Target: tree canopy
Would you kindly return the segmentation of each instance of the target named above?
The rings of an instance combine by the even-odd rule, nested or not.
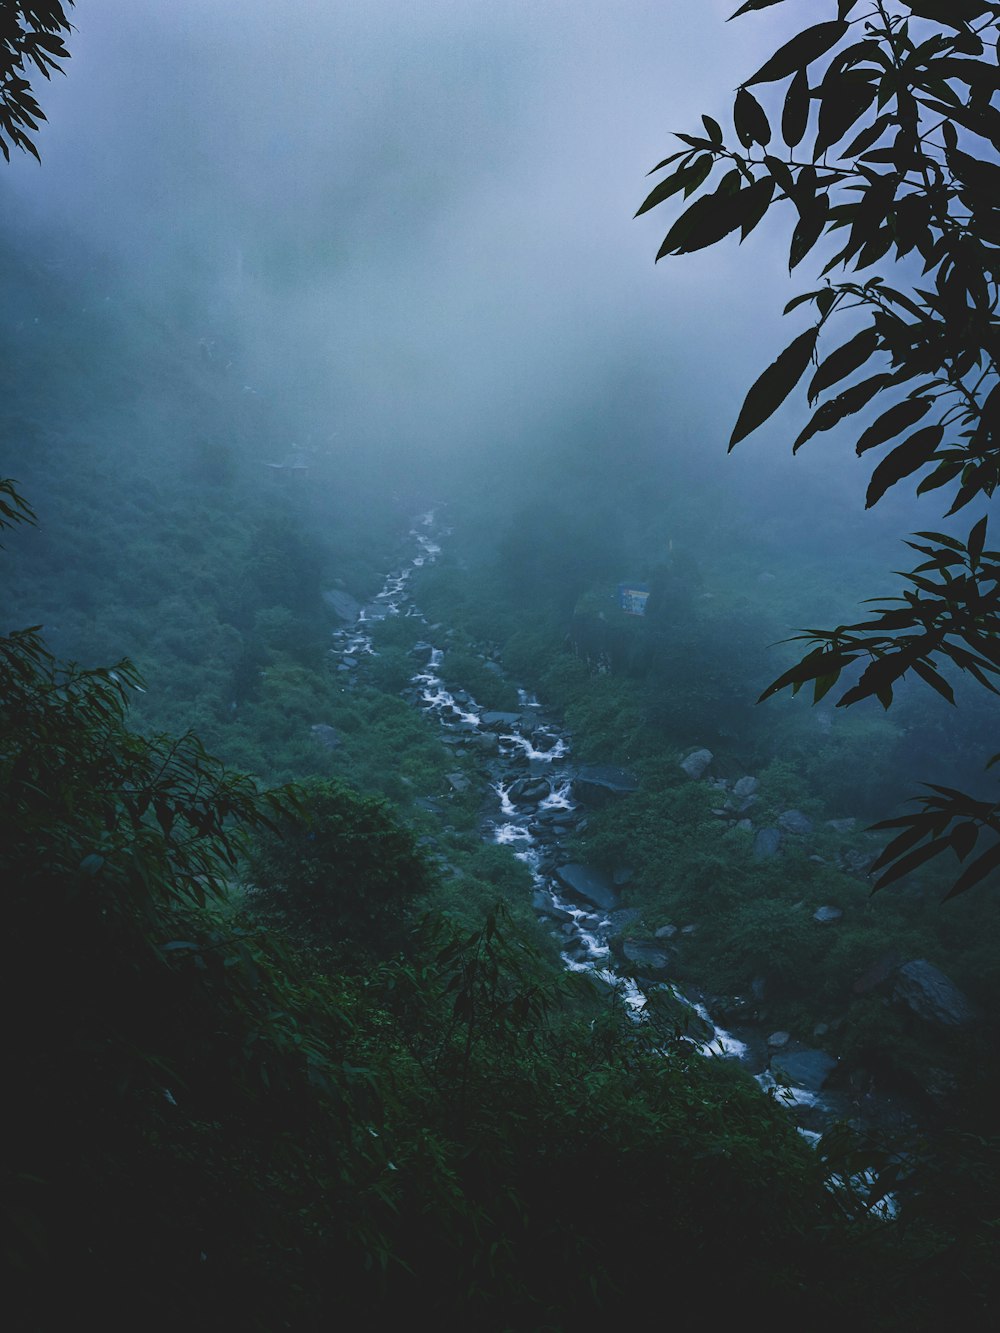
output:
[[[772,212],[789,220],[789,271],[813,257],[820,282],[788,302],[783,313],[811,320],[761,374],[747,394],[730,437],[730,450],[763,425],[801,383],[812,414],[792,444],[793,451],[836,427],[856,431],[856,453],[878,458],[867,488],[866,507],[875,506],[891,487],[907,481],[918,495],[940,490],[947,517],[990,500],[1000,480],[1000,322],[1000,191],[997,39],[1000,5],[974,0],[830,0],[825,18],[791,35],[735,92],[731,134],[710,116],[649,174],[665,172],[636,215],[668,202],[678,210],[656,257],[689,255],[738,233],[741,242]],[[814,703],[845,679],[838,707],[874,696],[888,709],[895,684],[910,673],[954,704],[954,688],[941,668],[955,668],[995,695],[1000,692],[1000,552],[987,548],[987,518],[981,515],[964,538],[937,531],[919,532],[907,544],[921,558],[898,594],[879,598],[860,622],[800,633],[807,650],[761,697],[811,686]],[[1000,803],[975,799],[950,788],[932,785],[915,812],[876,826],[896,833],[877,863],[879,888],[949,849],[964,865],[948,896],[961,893],[1000,867]],[[733,19],[784,1],[747,0]]]

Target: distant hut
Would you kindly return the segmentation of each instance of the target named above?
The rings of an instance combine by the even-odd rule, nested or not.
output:
[[[644,583],[621,583],[618,588],[619,605],[625,614],[637,616],[645,616],[647,600],[650,594],[648,586]]]

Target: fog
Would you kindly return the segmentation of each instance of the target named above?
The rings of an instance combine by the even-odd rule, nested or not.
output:
[[[641,451],[713,476],[722,489],[748,484],[767,457],[776,486],[795,487],[816,467],[829,484],[826,441],[792,465],[780,430],[744,446],[744,457],[725,462],[725,440],[744,388],[790,336],[779,317],[785,298],[805,284],[787,279],[780,228],[653,268],[667,216],[631,217],[649,187],[644,174],[672,148],[671,131],[696,127],[701,111],[725,118],[731,91],[781,28],[768,14],[726,25],[727,4],[464,3],[366,4],[87,0],[72,12],[77,29],[65,75],[42,89],[48,121],[38,140],[43,162],[15,161],[9,179],[23,206],[104,252],[150,305],[173,310],[196,336],[238,345],[239,374],[272,399],[304,439],[363,458],[371,470],[472,463],[495,471],[526,450],[535,455],[593,410],[647,436]],[[837,475],[857,493],[862,480],[841,449]]]

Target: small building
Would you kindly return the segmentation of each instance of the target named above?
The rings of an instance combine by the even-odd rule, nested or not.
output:
[[[623,583],[618,586],[619,604],[623,612],[630,615],[641,616],[645,614],[649,591],[648,585],[641,583]]]

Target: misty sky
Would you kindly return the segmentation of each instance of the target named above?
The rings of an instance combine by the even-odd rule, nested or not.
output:
[[[25,204],[123,261],[151,304],[171,303],[202,337],[238,338],[241,373],[288,409],[312,443],[364,450],[377,466],[414,450],[443,460],[482,456],[492,471],[508,452],[544,446],[591,410],[651,434],[682,477],[689,459],[719,470],[721,489],[737,488],[769,458],[774,486],[792,492],[813,470],[829,484],[829,446],[821,441],[810,460],[791,461],[781,429],[725,460],[725,442],[746,386],[800,327],[779,319],[784,300],[810,282],[785,272],[785,226],[654,268],[653,257],[670,218],[662,210],[631,220],[650,185],[644,174],[675,146],[670,130],[696,129],[703,110],[728,123],[732,90],[789,32],[785,8],[726,24],[733,0],[550,0],[421,0],[417,5],[388,0],[79,0],[67,74],[42,89],[49,122],[38,140],[44,162],[18,161],[8,179]],[[865,476],[841,448],[837,481],[862,496]]]

